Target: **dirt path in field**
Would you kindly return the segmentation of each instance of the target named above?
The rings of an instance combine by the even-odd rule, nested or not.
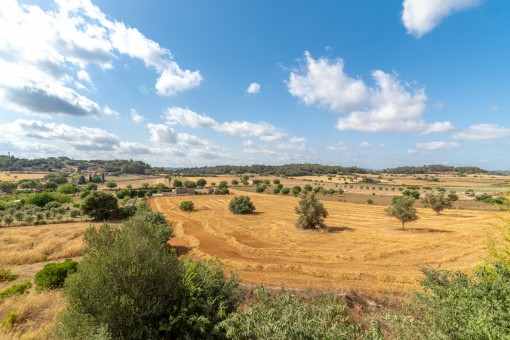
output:
[[[421,277],[419,266],[430,266],[470,271],[484,253],[487,236],[497,233],[496,228],[488,224],[498,220],[488,212],[480,211],[451,210],[438,217],[430,210],[419,210],[420,220],[407,226],[408,230],[403,232],[398,229],[398,221],[385,215],[383,207],[337,202],[324,202],[330,215],[326,221],[329,232],[318,232],[302,231],[295,228],[297,198],[267,195],[234,191],[234,193],[250,196],[256,207],[257,213],[252,215],[233,215],[227,210],[228,203],[233,196],[201,196],[163,197],[150,199],[152,208],[165,214],[168,219],[173,222],[175,235],[170,243],[177,247],[179,253],[198,258],[214,257],[220,259],[228,270],[234,270],[246,284],[264,284],[276,286],[346,289],[351,288],[371,293],[392,292],[404,293],[419,287],[417,282]],[[191,199],[195,204],[196,211],[189,213],[180,211],[178,207],[181,201]]]

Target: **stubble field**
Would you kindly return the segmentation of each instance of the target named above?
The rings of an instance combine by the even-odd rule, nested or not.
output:
[[[467,271],[473,269],[485,253],[487,237],[498,233],[498,219],[490,211],[448,210],[438,217],[431,209],[419,209],[419,220],[406,226],[407,231],[399,231],[399,222],[384,213],[384,207],[338,202],[323,201],[330,215],[326,220],[329,232],[316,232],[297,230],[294,225],[297,215],[293,212],[299,198],[251,193],[231,190],[234,194],[249,195],[256,206],[256,215],[233,215],[228,210],[228,203],[233,196],[188,196],[151,198],[151,208],[163,213],[174,225],[174,236],[170,243],[177,247],[180,253],[199,258],[215,257],[222,261],[228,270],[233,270],[239,275],[243,283],[277,286],[344,290],[350,288],[369,293],[383,293],[404,294],[418,287],[418,281],[421,277],[419,266],[428,266]],[[180,211],[178,207],[182,200],[192,200],[195,204],[196,211],[189,213]]]

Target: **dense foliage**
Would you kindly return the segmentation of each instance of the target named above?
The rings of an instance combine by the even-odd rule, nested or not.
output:
[[[96,191],[86,196],[81,207],[83,213],[88,215],[96,220],[105,220],[109,218],[114,214],[118,207],[118,202],[116,198],[112,195],[108,193],[100,191]]]
[[[55,289],[62,288],[64,284],[65,280],[69,274],[76,272],[78,267],[78,262],[69,259],[65,261],[60,263],[50,263],[45,265],[43,269],[36,273],[34,281],[38,289]]]
[[[430,174],[446,172],[455,172],[469,174],[484,173],[488,172],[478,167],[474,167],[470,166],[459,167],[440,165],[425,165],[423,166],[406,166],[384,169],[383,172],[391,174]]]
[[[328,213],[321,202],[316,198],[315,194],[308,195],[306,193],[301,199],[298,206],[295,208],[295,212],[299,215],[298,220],[296,223],[296,226],[301,229],[319,229],[325,227],[324,220],[328,215]]]
[[[423,202],[424,206],[429,207],[438,215],[440,214],[442,210],[451,208],[453,206],[453,202],[450,198],[450,195],[446,196],[444,192],[440,192],[436,194],[431,193],[427,193],[425,197],[422,200],[422,204]]]
[[[368,332],[350,320],[345,311],[345,306],[336,296],[320,296],[308,300],[302,297],[296,297],[283,290],[272,297],[265,288],[260,287],[255,290],[255,303],[247,309],[233,314],[225,321],[221,323],[221,327],[226,331],[227,338],[232,339],[366,339],[382,339],[382,333],[375,328]]]
[[[233,198],[232,198],[230,202],[229,203],[229,210],[234,214],[248,214],[252,213],[255,209],[255,207],[253,203],[248,196],[237,196]]]
[[[56,333],[57,338],[86,339],[93,338],[110,339],[144,339],[181,338],[185,339],[222,337],[221,330],[216,330],[216,324],[222,321],[237,308],[239,297],[236,289],[238,284],[237,278],[224,279],[223,268],[211,262],[192,262],[188,260],[179,262],[167,243],[171,233],[171,227],[162,216],[141,208],[135,216],[123,224],[120,228],[104,225],[98,229],[90,228],[85,233],[86,253],[76,274],[71,275],[66,282],[65,291],[69,301],[68,309],[62,318]]]
[[[182,201],[179,206],[180,210],[190,212],[194,210],[194,203],[191,201]]]

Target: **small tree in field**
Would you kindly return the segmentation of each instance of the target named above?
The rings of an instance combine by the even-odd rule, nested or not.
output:
[[[112,181],[107,181],[105,185],[107,186],[105,187],[112,189],[117,187],[117,183],[116,183]]]
[[[91,217],[96,220],[102,220],[107,219],[111,216],[112,212],[118,208],[118,202],[116,198],[112,195],[108,193],[101,191],[95,191],[87,196],[84,200],[81,208],[83,213]]]
[[[452,208],[453,202],[449,197],[445,196],[444,192],[439,192],[436,196],[432,193],[427,193],[425,197],[422,199],[422,203],[427,207],[429,207],[436,212],[437,215],[440,215],[441,211],[445,209]]]
[[[194,210],[194,203],[191,201],[184,201],[182,203],[181,201],[179,208],[181,209],[179,210],[190,212]]]
[[[201,178],[202,179],[198,179],[196,183],[198,185],[196,186],[203,187],[207,184],[207,181],[205,179]]]
[[[236,196],[230,201],[229,206],[229,210],[234,214],[247,214],[252,213],[255,209],[253,202],[251,202],[250,198],[246,196]]]
[[[307,195],[306,194],[302,196],[297,207],[295,207],[295,211],[299,216],[297,221],[296,226],[301,229],[319,229],[325,227],[324,220],[328,215],[328,213],[321,202],[316,198],[315,194]]]
[[[415,201],[414,197],[408,196],[401,196],[399,197],[394,197],[393,202],[392,200],[392,205],[385,210],[387,214],[398,219],[402,224],[402,230],[404,229],[405,223],[414,221],[418,219],[417,212],[413,205]]]

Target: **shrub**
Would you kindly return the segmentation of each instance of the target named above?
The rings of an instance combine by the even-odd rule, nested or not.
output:
[[[234,214],[247,214],[252,213],[255,209],[255,207],[248,196],[237,196],[233,198],[232,198],[229,204],[229,210]]]
[[[80,210],[76,209],[72,209],[69,214],[70,214],[70,217],[75,218],[79,216],[80,214]]]
[[[425,197],[422,200],[422,204],[423,202],[424,206],[429,207],[434,211],[435,211],[437,215],[440,215],[441,211],[452,207],[452,202],[449,198],[445,196],[444,192],[440,192],[436,195],[435,195],[431,193],[427,193]]]
[[[25,281],[24,283],[16,284],[12,286],[1,291],[0,292],[0,303],[4,300],[12,296],[25,294],[30,289],[32,285],[30,281]]]
[[[256,187],[256,191],[257,193],[261,193],[265,191],[266,190],[266,186],[262,185],[264,186],[258,186]]]
[[[239,183],[239,181],[237,180],[232,180],[231,183],[233,185],[238,185]]]
[[[45,192],[41,192],[39,193],[33,193],[25,197],[25,204],[28,205],[36,205],[40,207],[44,207],[47,203],[54,201],[54,199],[51,193]]]
[[[273,184],[277,185],[280,184],[280,180],[278,179],[274,179],[273,182]]]
[[[196,183],[198,185],[196,186],[203,187],[207,184],[207,181],[205,179],[201,178],[202,179],[198,179]]]
[[[303,187],[304,191],[309,192],[313,190],[312,186],[308,184],[307,184]]]
[[[220,189],[224,188],[228,188],[228,184],[227,181],[222,181],[219,183],[219,187]]]
[[[179,206],[180,210],[190,212],[194,210],[194,203],[191,201],[182,201]]]
[[[229,189],[224,187],[222,188],[217,188],[214,192],[214,194],[219,195],[228,195],[229,193]]]
[[[293,186],[291,190],[295,197],[296,196],[302,191],[300,190],[302,190],[300,186]]]
[[[112,181],[107,181],[105,184],[107,188],[108,188],[112,189],[117,187],[117,183],[116,183]]]
[[[36,273],[34,281],[38,289],[38,290],[42,290],[47,289],[47,290],[63,288],[64,282],[68,275],[77,271],[78,262],[68,259],[64,262],[58,263],[50,263],[45,265],[42,270]]]
[[[116,197],[119,199],[123,199],[125,197],[130,197],[130,190],[125,189],[121,189],[116,192]]]
[[[87,185],[87,190],[97,190],[98,186],[96,183],[90,182]]]
[[[57,192],[63,194],[72,194],[76,193],[77,189],[75,185],[71,183],[66,183],[61,185],[57,188]]]
[[[187,180],[186,182],[185,180],[184,186],[187,188],[195,188],[197,187],[197,183],[196,182]]]
[[[234,313],[226,320],[220,324],[220,328],[225,330],[227,338],[232,339],[368,339],[382,339],[382,332],[378,329],[372,329],[370,333],[364,330],[359,324],[354,324],[347,314],[345,306],[338,297],[328,295],[314,297],[309,299],[291,294],[282,289],[274,297],[263,287],[259,287],[254,291],[255,303],[245,310]]]
[[[280,192],[280,188],[276,187],[274,188],[273,189],[273,193],[275,194],[279,194]]]
[[[287,187],[285,187],[281,189],[281,193],[284,195],[288,195],[290,193],[291,189]]]
[[[7,282],[16,280],[16,279],[20,276],[16,274],[12,274],[11,270],[0,268],[0,282]]]
[[[241,296],[237,289],[239,282],[236,276],[232,274],[229,280],[225,278],[223,267],[212,260],[196,262],[189,260],[184,260],[179,265],[179,274],[182,289],[178,304],[178,312],[169,319],[172,326],[172,331],[169,338],[193,339],[220,339],[224,338],[222,330],[215,326],[235,311],[240,301]]]
[[[307,195],[305,194],[301,199],[298,206],[295,208],[295,212],[299,215],[298,220],[296,223],[296,226],[301,229],[319,229],[325,227],[324,222],[324,218],[328,217],[328,213],[321,202],[316,198],[315,194]]]
[[[375,202],[371,199],[367,199],[367,204],[369,205],[373,205],[374,203]]]

